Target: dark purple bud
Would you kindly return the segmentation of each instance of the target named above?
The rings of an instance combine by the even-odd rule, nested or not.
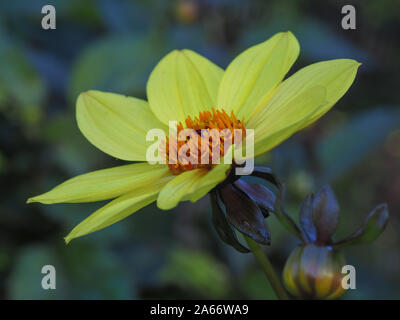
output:
[[[261,211],[254,201],[239,190],[235,188],[232,184],[230,184],[223,187],[220,191],[222,200],[225,206],[228,220],[236,229],[250,237],[260,244],[269,245],[270,243],[270,235],[262,213]]]
[[[317,242],[321,244],[326,244],[330,243],[332,236],[336,230],[338,223],[339,206],[333,191],[328,185],[326,185],[315,195],[312,208],[313,210],[313,222],[316,229],[317,235]]]
[[[310,194],[302,203],[299,215],[300,217],[300,224],[302,228],[304,235],[308,242],[315,242],[317,238],[317,233],[313,220],[313,208],[314,198],[313,194]]]
[[[268,217],[270,212],[274,211],[274,207],[276,198],[275,194],[264,185],[256,184],[250,184],[242,180],[237,180],[234,184],[238,189],[244,193],[254,201],[260,208],[263,211],[264,217]]]
[[[237,238],[235,231],[233,230],[231,226],[228,222],[223,211],[220,206],[218,202],[218,197],[216,192],[211,192],[210,195],[211,199],[212,211],[212,222],[215,228],[217,233],[221,239],[223,241],[227,244],[231,246],[241,253],[246,253],[251,251],[241,244]]]

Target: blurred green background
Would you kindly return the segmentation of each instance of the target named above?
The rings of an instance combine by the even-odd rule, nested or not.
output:
[[[95,149],[79,132],[74,116],[76,95],[90,88],[145,97],[145,86],[149,73],[161,57],[174,48],[190,48],[202,54],[224,68],[236,54],[252,45],[265,40],[276,32],[291,30],[300,41],[301,55],[290,73],[310,63],[333,58],[353,58],[363,63],[355,82],[344,98],[318,123],[296,135],[267,155],[259,159],[257,163],[271,166],[288,186],[287,209],[295,219],[302,199],[326,183],[332,184],[341,205],[339,238],[358,228],[366,214],[380,202],[388,202],[391,217],[386,232],[372,244],[348,248],[344,252],[348,263],[357,269],[357,288],[346,293],[342,299],[400,299],[400,220],[400,125],[399,100],[400,42],[398,38],[400,7],[399,0],[343,1],[281,1],[208,0],[174,1],[151,0],[47,1],[12,0],[0,3],[0,299],[104,299],[183,298],[266,299],[274,297],[270,287],[250,254],[239,254],[219,240],[210,223],[210,208],[207,197],[196,204],[183,203],[170,212],[162,212],[153,205],[104,230],[76,240],[66,247],[62,238],[78,223],[104,203],[42,205],[25,203],[27,198],[44,192],[68,178],[89,171],[124,164]],[[297,242],[279,225],[273,216],[268,221],[272,235],[272,246],[265,249],[277,269],[281,270],[287,256]],[[357,9],[357,30],[341,29],[341,6],[352,3]],[[54,4],[57,14],[57,30],[41,29],[41,7],[46,4]],[[57,271],[57,290],[41,289],[41,267],[47,264],[54,265]]]

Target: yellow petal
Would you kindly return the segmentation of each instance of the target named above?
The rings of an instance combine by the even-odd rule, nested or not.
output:
[[[297,131],[311,124],[327,112],[346,92],[354,81],[358,68],[360,64],[354,60],[346,59],[338,59],[313,64],[302,69],[280,84],[274,93],[271,99],[250,118],[246,127],[255,129],[255,151],[256,155],[260,154],[269,150],[274,146],[281,142]],[[326,91],[322,95],[321,87]],[[274,140],[269,137],[274,135]],[[269,142],[265,143],[266,138]],[[310,93],[311,97],[307,97]]]
[[[187,116],[197,116],[200,111],[210,110],[212,107],[216,107],[217,90],[219,85],[220,80],[223,74],[223,70],[205,58],[189,50],[184,50],[180,51],[174,50],[161,60],[150,75],[147,85],[147,94],[151,110],[160,120],[166,124],[170,121],[184,121]]]
[[[97,91],[89,91],[82,94],[78,97],[76,115],[79,128],[85,137],[96,147],[106,153],[112,156],[123,160],[134,161],[145,161],[147,147],[155,142],[146,142],[146,135],[149,130],[155,128],[162,129],[167,134],[168,128],[158,121],[149,108],[147,102],[139,99],[122,95]]]
[[[159,194],[157,201],[157,205],[160,209],[167,210],[174,208],[181,200],[185,196],[195,191],[196,184],[200,181],[201,177],[202,177],[207,173],[207,169],[196,169],[181,173],[174,178],[168,183],[164,187]]]
[[[80,175],[68,180],[49,191],[41,195],[29,199],[27,203],[38,202],[45,204],[64,203],[91,202],[111,199],[146,185],[151,184],[164,177],[170,175],[170,171],[166,165],[150,165],[147,163],[136,163],[107,169],[99,170]]]
[[[297,109],[298,111],[295,119],[291,119],[287,123],[283,111],[281,118],[275,118],[271,117],[271,119],[275,119],[275,121],[267,119],[260,125],[256,127],[254,135],[256,135],[254,149],[255,157],[270,150],[288,138],[303,127],[304,123],[310,120],[310,114],[316,114],[319,110],[327,105],[325,88],[318,86],[306,91],[286,104],[282,106],[282,110],[288,110]]]
[[[232,164],[227,164],[221,163],[213,168],[213,170],[199,169],[187,171],[177,176],[166,185],[161,191],[158,197],[157,202],[158,207],[164,210],[168,210],[173,208],[181,201],[185,201],[189,200],[194,203],[204,196],[212,189],[226,178],[228,171]]]
[[[233,110],[236,116],[240,119],[244,116],[249,115],[254,109],[262,101],[268,100],[270,93],[282,80],[299,55],[299,44],[294,35],[290,32],[284,32],[275,35],[266,41],[250,48],[242,53],[232,61],[225,72],[220,85],[218,96],[218,107],[224,108],[227,111]]]
[[[157,195],[161,188],[166,184],[170,177],[165,177],[158,180],[151,184],[141,187],[110,202],[92,214],[73,229],[65,238],[66,243],[68,243],[73,239],[97,231],[117,222],[125,218],[138,210],[151,203],[157,198]]]
[[[220,183],[226,179],[228,171],[232,165],[228,164],[221,163],[216,166],[206,174],[199,179],[195,186],[193,192],[184,197],[192,202],[196,202],[204,196],[211,190]]]

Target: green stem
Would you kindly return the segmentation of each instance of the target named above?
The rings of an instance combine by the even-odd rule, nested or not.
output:
[[[276,296],[281,300],[290,300],[279,278],[275,272],[272,265],[267,257],[257,242],[245,235],[244,236],[245,240],[252,251],[256,259],[261,266],[272,287],[275,292]]]

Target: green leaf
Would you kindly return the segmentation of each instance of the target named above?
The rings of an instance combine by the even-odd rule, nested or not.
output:
[[[40,129],[44,141],[53,145],[53,155],[57,162],[71,175],[77,175],[91,170],[95,167],[98,167],[101,160],[107,158],[107,156],[88,142],[78,129],[74,115],[68,112],[63,112],[45,122]],[[65,138],[65,132],[68,132],[68,139]]]
[[[22,249],[15,262],[15,266],[12,270],[7,282],[9,295],[11,299],[99,299],[135,299],[135,287],[132,279],[133,273],[125,268],[116,254],[97,245],[92,245],[88,242],[83,242],[79,245],[72,245],[67,247],[60,241],[58,245],[49,246],[43,245],[27,246]],[[43,265],[53,265],[56,270],[56,290],[44,290],[41,286],[42,278],[46,275],[41,273]]]
[[[46,95],[46,88],[42,79],[30,63],[21,49],[13,44],[9,44],[4,47],[0,47],[0,61],[4,61],[8,62],[1,65],[0,79],[0,103],[7,106],[7,101],[12,107],[7,110],[11,116],[15,116],[19,119],[28,124],[33,124],[38,122],[42,114],[41,106]]]
[[[174,284],[190,292],[191,296],[201,295],[202,298],[213,299],[217,299],[226,298],[231,288],[229,281],[229,274],[227,268],[206,252],[181,249],[180,248],[171,250],[166,267],[163,268],[160,273],[161,282],[168,284]]]

